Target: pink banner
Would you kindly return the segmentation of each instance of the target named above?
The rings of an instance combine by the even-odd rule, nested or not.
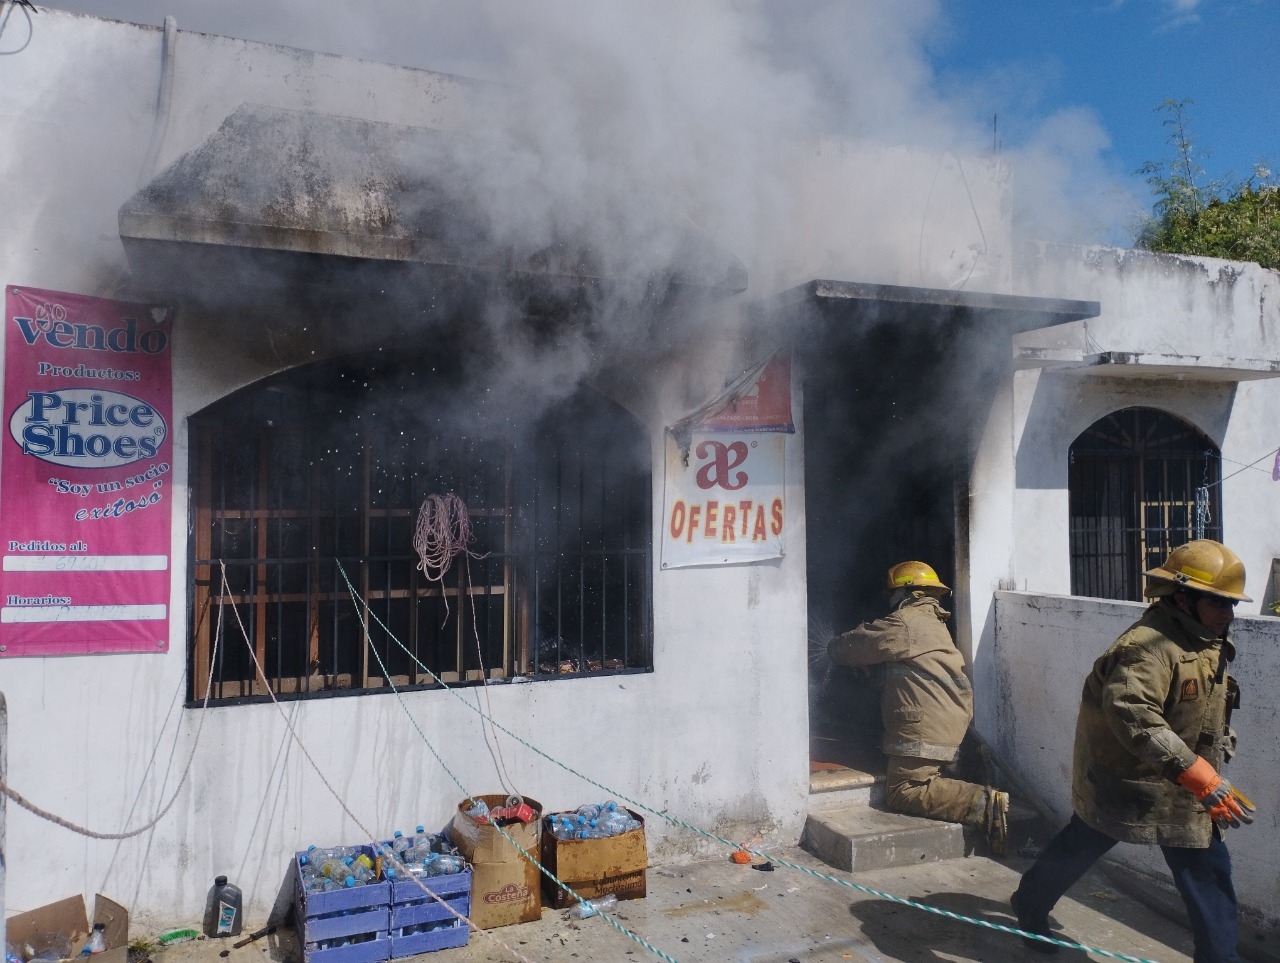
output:
[[[167,650],[170,582],[172,438],[171,321],[169,309],[58,292],[10,286],[6,288],[4,398],[7,429],[0,452],[0,657]]]

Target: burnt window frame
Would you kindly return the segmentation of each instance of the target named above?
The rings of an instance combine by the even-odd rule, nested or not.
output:
[[[1198,536],[1196,490],[1205,489],[1207,510],[1202,537],[1221,540],[1221,461],[1219,448],[1201,429],[1167,411],[1147,406],[1132,406],[1112,411],[1093,422],[1071,442],[1068,453],[1069,542],[1072,595],[1141,602],[1144,583],[1142,572],[1163,563],[1170,550]],[[1124,521],[1118,529],[1111,522],[1118,517]]]
[[[201,704],[212,673],[211,704],[368,694],[439,687],[387,634],[386,626],[449,686],[572,678],[653,671],[652,459],[647,428],[620,405],[584,387],[535,418],[477,413],[485,401],[459,401],[461,385],[429,363],[362,358],[296,368],[239,390],[189,418],[191,484],[188,574],[188,705]],[[446,486],[462,498],[477,536],[470,555],[457,557],[437,586],[418,569],[411,537],[422,499]],[[379,402],[425,380],[440,403],[408,418],[378,419]],[[257,677],[235,616],[221,593],[222,561],[226,560],[230,591],[272,687],[270,695]],[[324,446],[358,423],[352,449],[326,466]],[[334,504],[316,501],[317,477],[329,469],[352,476],[319,486]],[[274,418],[268,398],[291,394],[295,410]],[[305,481],[280,472],[279,459],[291,455]],[[239,541],[228,556],[227,532],[237,524]],[[377,486],[396,477],[402,490],[388,494]],[[359,612],[350,596],[343,570],[362,600]],[[388,665],[389,682],[378,665],[373,647]]]

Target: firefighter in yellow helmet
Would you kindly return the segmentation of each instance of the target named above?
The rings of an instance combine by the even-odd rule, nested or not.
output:
[[[1219,542],[1201,538],[1174,549],[1163,565],[1147,571],[1146,597],[1155,599],[1139,619],[1096,661],[1084,684],[1076,731],[1073,767],[1072,818],[1025,874],[1011,901],[1022,930],[1048,937],[1048,916],[1059,897],[1117,842],[1159,845],[1189,914],[1197,963],[1237,963],[1237,906],[1224,830],[1253,822],[1254,805],[1218,773],[1235,750],[1229,715],[1240,699],[1237,685],[1225,672],[1235,650],[1229,635],[1235,603],[1245,600],[1245,567],[1236,554]],[[1045,953],[1058,950],[1052,943],[1027,939],[1028,945]]]
[[[950,591],[928,564],[909,560],[889,568],[887,580],[891,613],[835,637],[827,648],[833,663],[852,668],[882,667],[881,715],[885,727],[882,748],[886,756],[886,803],[890,809],[907,814],[963,823],[985,830],[993,853],[1006,851],[1009,798],[1005,792],[942,775],[942,768],[954,762],[972,717],[972,690],[964,669],[964,658],[955,646],[945,623],[950,614],[940,602]]]

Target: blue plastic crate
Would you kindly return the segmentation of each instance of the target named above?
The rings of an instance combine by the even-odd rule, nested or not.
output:
[[[396,959],[417,954],[467,945],[471,929],[459,916],[469,916],[472,873],[469,869],[461,873],[439,876],[421,877],[421,882],[441,900],[427,894],[415,879],[396,879],[391,882],[390,931],[391,958]]]
[[[298,853],[294,860],[295,907],[296,923],[305,963],[380,963],[389,959],[391,950],[389,935],[391,886],[387,881],[328,892],[306,893]],[[364,846],[360,850],[372,859],[374,855],[372,847]]]

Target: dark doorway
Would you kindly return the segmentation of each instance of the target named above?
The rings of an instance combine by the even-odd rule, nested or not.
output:
[[[1013,333],[1095,316],[1098,303],[994,294],[816,280],[783,293],[761,311],[761,320],[776,325],[781,315],[791,332],[798,376],[803,379],[811,765],[836,764],[881,774],[879,693],[871,678],[830,665],[825,644],[836,634],[887,613],[887,570],[899,561],[926,561],[956,593],[947,608],[963,610],[967,600],[968,481],[978,440],[998,390],[1011,371]]]
[[[949,434],[946,420],[935,417],[929,384],[938,359],[901,343],[892,330],[871,331],[825,356],[824,363],[807,365],[804,386],[805,459],[810,648],[810,714],[811,760],[873,772],[881,770],[879,693],[872,675],[830,664],[825,647],[832,636],[887,613],[887,569],[899,562],[912,559],[928,562],[948,585],[954,585],[956,545],[955,490],[964,448]]]

